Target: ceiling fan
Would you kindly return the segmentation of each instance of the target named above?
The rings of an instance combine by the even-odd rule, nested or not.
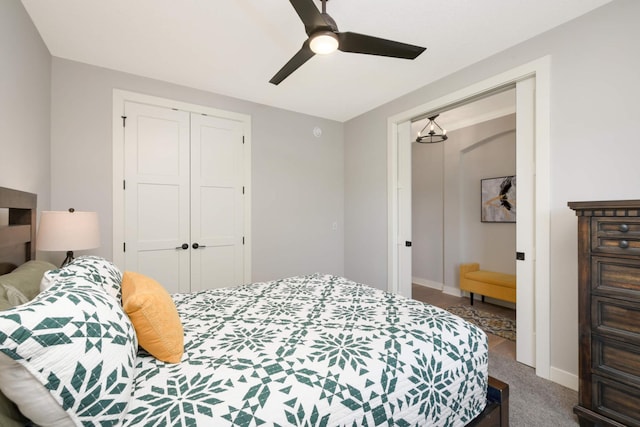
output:
[[[351,32],[339,32],[335,22],[326,12],[326,0],[322,0],[322,12],[314,5],[313,0],[289,0],[303,22],[308,38],[303,44],[301,48],[271,79],[270,83],[277,85],[317,53],[322,54],[330,53],[338,49],[344,52],[358,53],[408,59],[414,59],[427,48]]]

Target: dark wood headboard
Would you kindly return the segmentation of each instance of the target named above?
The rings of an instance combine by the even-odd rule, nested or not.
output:
[[[4,274],[12,270],[17,266],[27,261],[35,258],[36,247],[35,242],[36,234],[37,194],[0,187],[0,209],[8,211],[7,215],[3,213],[0,217],[6,217],[7,221],[0,222],[0,274]]]

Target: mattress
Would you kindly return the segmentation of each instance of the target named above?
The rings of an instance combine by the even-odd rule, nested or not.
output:
[[[377,425],[412,426],[462,426],[477,416],[486,405],[488,351],[486,335],[477,327],[441,309],[335,276],[316,274],[230,288],[209,290],[190,294],[173,294],[185,331],[185,351],[180,364],[166,364],[139,350],[132,400],[123,426],[252,426],[263,425],[286,426],[372,426]]]

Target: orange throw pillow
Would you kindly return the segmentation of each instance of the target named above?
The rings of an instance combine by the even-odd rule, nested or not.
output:
[[[134,326],[140,346],[159,360],[171,363],[180,363],[184,350],[184,337],[183,328],[175,305],[170,295],[158,282],[151,278],[138,273],[126,271],[123,276],[122,283],[122,297],[123,307]]]

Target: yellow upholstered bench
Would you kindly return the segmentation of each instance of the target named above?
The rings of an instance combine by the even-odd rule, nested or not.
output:
[[[460,264],[460,289],[470,293],[470,302],[473,306],[473,298],[474,292],[482,295],[483,303],[486,296],[514,303],[516,302],[516,276],[511,274],[480,270],[478,263]]]

